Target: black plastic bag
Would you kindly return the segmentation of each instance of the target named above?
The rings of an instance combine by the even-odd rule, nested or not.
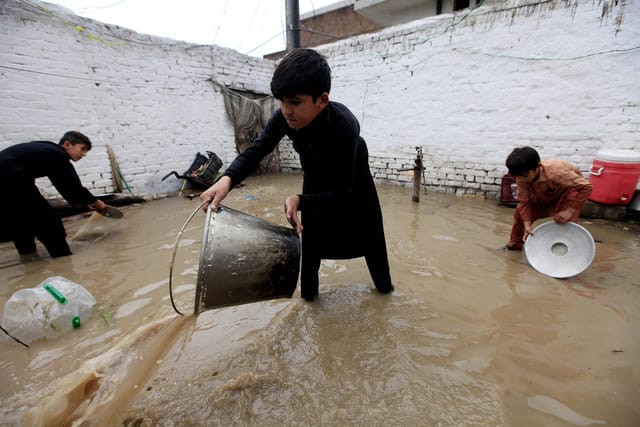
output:
[[[213,184],[223,163],[219,157],[214,152],[207,152],[208,157],[198,152],[194,160],[191,165],[185,173],[181,175],[174,171],[171,172],[161,179],[164,180],[173,174],[178,178],[185,179],[194,186],[200,188],[207,188]]]

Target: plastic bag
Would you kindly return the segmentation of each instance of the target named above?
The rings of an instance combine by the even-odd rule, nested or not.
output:
[[[208,188],[215,182],[219,174],[219,171],[223,164],[222,160],[213,152],[207,151],[208,157],[198,152],[196,157],[187,171],[183,175],[179,175],[175,170],[171,172],[162,178],[162,181],[174,174],[177,178],[185,179],[198,188]]]
[[[92,295],[83,287],[63,277],[50,277],[34,288],[23,289],[15,292],[5,304],[2,321],[2,326],[13,336],[27,344],[35,340],[46,338],[55,338],[81,326],[90,316],[92,308],[96,302]]]

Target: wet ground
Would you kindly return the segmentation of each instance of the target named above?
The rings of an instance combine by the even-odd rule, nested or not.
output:
[[[204,425],[299,426],[583,426],[587,425],[640,426],[640,227],[636,224],[595,220],[581,221],[597,241],[595,261],[582,275],[562,280],[549,278],[531,269],[522,253],[497,251],[508,239],[513,209],[490,202],[432,193],[422,196],[420,203],[411,202],[411,189],[379,186],[396,293],[387,297],[374,291],[363,259],[322,262],[320,297],[315,303],[305,303],[296,291],[293,298],[212,310],[194,316],[177,317],[168,296],[169,268],[177,233],[200,202],[178,197],[124,207],[122,221],[87,215],[65,219],[75,255],[61,259],[44,258],[21,265],[12,245],[0,244],[0,308],[16,290],[35,286],[48,277],[62,276],[86,287],[97,300],[90,319],[80,328],[56,339],[34,341],[28,349],[8,339],[0,338],[1,395],[0,425],[92,425],[199,426]],[[286,195],[300,191],[300,176],[252,177],[224,201],[226,205],[283,225],[282,203]],[[176,305],[186,313],[192,312],[204,217],[200,212],[188,224],[175,254],[173,286]]]

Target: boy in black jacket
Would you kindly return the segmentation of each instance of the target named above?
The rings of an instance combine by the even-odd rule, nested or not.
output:
[[[301,293],[304,300],[311,301],[318,295],[318,275],[321,259],[348,259],[364,256],[375,286],[382,293],[391,293],[394,289],[390,275],[380,204],[368,163],[367,143],[359,136],[359,122],[346,106],[329,100],[331,81],[330,69],[324,57],[310,49],[296,49],[283,58],[274,73],[271,83],[271,90],[282,106],[272,116],[262,132],[248,149],[236,158],[216,183],[200,195],[201,201],[209,201],[215,210],[231,189],[254,171],[262,158],[273,150],[285,135],[290,138],[299,156],[304,175],[302,193],[289,196],[285,201],[285,214],[289,223],[302,235]],[[301,221],[297,211],[302,213]]]
[[[35,184],[36,178],[47,176],[63,198],[73,205],[85,205],[94,210],[103,210],[105,205],[82,186],[79,178],[70,160],[77,161],[83,158],[91,148],[91,140],[80,132],[70,131],[65,134],[57,144],[47,141],[36,141],[14,145],[0,151],[0,186],[3,196],[10,203],[3,203],[3,207],[0,211],[0,242],[12,241],[22,258],[26,260],[36,254],[35,238],[41,241],[53,258],[72,254],[66,239],[66,233],[60,217],[39,191]]]

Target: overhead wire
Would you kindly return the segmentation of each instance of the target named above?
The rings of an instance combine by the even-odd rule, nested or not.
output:
[[[90,32],[85,28],[76,23],[62,17],[40,3],[36,3],[31,0],[18,0],[25,4],[63,22],[66,26],[78,32],[86,35],[89,39],[104,42],[103,35],[113,39],[122,40],[125,44],[132,43],[148,46],[175,45],[172,43],[164,43],[160,41],[146,42],[130,38],[120,37],[112,32],[101,32],[94,29]],[[588,53],[583,55],[563,58],[535,57],[528,57],[512,55],[496,54],[484,52],[463,52],[469,54],[508,58],[523,60],[552,61],[566,61],[582,59],[609,53],[622,53],[639,49],[640,45],[628,48],[614,49]],[[484,0],[480,0],[465,13],[457,17],[455,14],[453,20],[440,32],[416,41],[413,45],[420,45],[445,35],[466,20],[472,12],[484,4]],[[0,65],[0,68],[80,80],[93,81],[97,80],[90,78],[57,74],[4,65]],[[314,30],[304,26],[300,26],[303,32],[319,35],[337,40],[351,37],[352,35],[337,36],[332,34]],[[276,38],[285,34],[285,25],[281,20],[282,30],[265,41],[243,53],[250,54],[262,47]],[[532,6],[528,4],[523,6],[514,6],[486,13],[503,12]],[[108,83],[136,86],[130,82],[106,81]],[[122,0],[105,7],[113,7],[128,0]],[[544,4],[549,3],[553,0],[540,0],[537,4]],[[206,45],[196,45],[184,48],[189,49]],[[203,75],[203,81],[209,77]],[[99,34],[97,38],[93,33]],[[226,0],[226,5],[231,0]],[[313,11],[315,17],[315,10],[314,6]],[[145,84],[150,83],[145,80]]]
[[[80,76],[74,76],[36,70],[4,65],[0,65],[0,69],[4,69],[22,72],[55,77],[75,80],[91,82],[97,86],[102,84],[106,84],[126,86],[134,88],[146,88],[150,87],[150,83],[160,83],[154,87],[167,90],[178,90],[182,88],[181,86],[168,86],[163,82],[144,79],[144,82],[130,82],[111,80],[99,78],[92,78]],[[200,79],[193,79],[197,82],[203,82],[208,80],[210,76],[208,75],[202,75]]]
[[[223,11],[218,20],[216,26],[216,28],[213,35],[212,42],[214,45],[216,40],[222,24],[227,13],[230,0],[225,0],[224,2]]]
[[[167,45],[172,46],[176,43],[170,43],[159,41],[161,40],[147,42],[133,38],[124,38],[119,36],[111,31],[101,31],[97,29],[93,29],[90,31],[86,28],[61,16],[42,4],[36,3],[30,0],[17,0],[22,3],[23,3],[64,23],[68,28],[86,36],[88,39],[105,43],[114,47],[120,47],[125,46],[130,43],[146,46],[160,46]],[[102,36],[122,41],[122,44],[114,44],[105,40]],[[93,19],[78,16],[79,18],[93,21],[94,22],[102,24],[108,29],[110,25]],[[131,29],[134,34],[140,34],[132,30]]]
[[[249,22],[239,41],[238,45],[240,48],[244,42],[244,41],[252,26],[257,13],[260,8],[261,0],[258,0],[258,4],[257,5],[254,9],[253,13]]]
[[[352,37],[361,34],[365,28],[362,19],[362,15],[354,11],[354,14],[358,22],[361,31],[352,32],[345,34],[338,35],[317,30],[316,30],[305,25],[300,24],[300,31],[308,35],[316,35],[328,38],[334,40],[339,40]],[[310,0],[312,7],[311,13],[312,13],[314,19],[318,17],[317,10],[313,4],[313,0]],[[356,0],[350,0],[347,4],[341,7],[354,6]],[[306,44],[310,43],[311,36],[306,38]]]
[[[640,45],[634,47],[615,49],[611,49],[587,53],[587,54],[568,57],[558,57],[554,58],[550,57],[529,57],[516,55],[496,54],[485,52],[475,52],[459,50],[464,53],[471,55],[481,55],[499,58],[513,59],[531,61],[550,61],[548,62],[556,61],[560,62],[567,61],[574,61],[591,57],[612,53],[625,53],[640,49]]]
[[[69,20],[42,4],[29,0],[17,0],[29,7],[47,15],[64,23],[66,27],[76,32],[84,35],[90,40],[106,43],[112,47],[129,47],[130,43],[146,46],[160,46],[167,45],[174,46],[175,44],[158,41],[154,42],[144,42],[130,38],[122,38],[110,31],[104,32],[93,29],[89,31],[77,23]],[[181,88],[173,85],[167,85],[165,81],[156,81],[143,77],[137,81],[121,81],[105,79],[98,77],[89,77],[36,70],[27,68],[23,66],[13,66],[0,64],[0,68],[20,72],[75,80],[91,82],[98,86],[102,84],[118,85],[127,86],[135,88],[146,88],[153,84],[157,87],[166,90],[176,90]],[[194,75],[194,81],[207,81],[210,76],[203,74],[202,76]],[[126,42],[118,45],[106,41],[105,38],[117,39]],[[212,48],[208,45],[194,45],[185,47],[185,50],[205,47]]]
[[[281,21],[286,13],[283,13],[284,2],[281,2],[280,21],[281,27],[281,31],[274,35],[270,37],[270,38],[251,49],[242,53],[249,54],[253,52],[267,44],[276,38],[286,34],[285,26],[286,28],[286,22]],[[286,46],[286,38],[282,41],[284,41],[284,45]]]
[[[78,9],[79,12],[83,12],[89,10],[99,10],[108,9],[119,5],[128,1],[129,0],[121,0],[116,2],[109,5],[103,6],[89,6]]]
[[[249,54],[262,47],[277,37],[281,36],[284,32],[285,31],[281,31],[265,41],[258,45],[252,49],[243,53],[248,54]]]

